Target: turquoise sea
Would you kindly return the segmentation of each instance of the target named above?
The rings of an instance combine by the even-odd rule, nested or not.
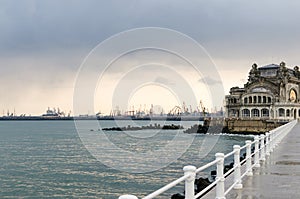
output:
[[[198,167],[203,165],[208,162],[213,160],[215,152],[222,152],[226,153],[231,151],[234,144],[244,145],[245,140],[253,138],[249,136],[218,135],[205,135],[183,134],[183,130],[177,131],[162,131],[154,135],[153,130],[146,130],[138,132],[132,132],[128,134],[116,131],[112,131],[106,132],[107,137],[114,143],[125,150],[142,151],[152,150],[150,148],[162,145],[174,138],[175,134],[181,136],[194,136],[194,141],[185,153],[180,157],[164,167],[154,171],[146,173],[132,173],[115,169],[105,165],[92,156],[82,143],[77,132],[73,121],[0,121],[0,198],[92,198],[115,199],[124,194],[132,194],[136,195],[140,198],[163,186],[169,182],[181,176],[183,166],[190,164]],[[210,146],[203,146],[203,139],[215,139],[218,136],[217,142],[205,157],[197,158],[200,150]],[[181,184],[165,193],[161,198],[170,198],[171,195],[183,191],[183,185]],[[101,127],[112,127],[116,125],[113,121],[101,121]],[[187,128],[196,122],[166,122],[169,124],[180,124]],[[149,125],[149,121],[135,121],[136,125]],[[147,139],[139,135],[146,134],[153,135],[151,139]],[[127,121],[119,121],[119,126],[127,126]],[[97,132],[97,129],[90,129],[86,128],[87,133],[92,131]],[[209,176],[208,171],[200,174],[204,177]],[[163,125],[163,121],[151,122]],[[131,138],[136,133],[138,138]]]

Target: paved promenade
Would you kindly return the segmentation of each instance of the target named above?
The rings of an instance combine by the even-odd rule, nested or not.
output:
[[[275,149],[273,153],[267,158],[264,164],[261,164],[261,168],[255,169],[253,177],[245,177],[243,180],[243,184],[244,188],[240,190],[234,190],[229,193],[226,197],[228,199],[290,199],[300,198],[300,123],[298,123],[286,137],[282,141]]]

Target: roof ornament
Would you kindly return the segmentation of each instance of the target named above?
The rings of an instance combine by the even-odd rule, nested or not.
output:
[[[286,63],[282,61],[280,64],[280,70],[284,72],[284,76],[287,71],[286,64]]]
[[[296,72],[299,72],[299,67],[297,66],[295,66],[294,69]]]
[[[280,66],[281,68],[285,68],[286,67],[286,63],[282,61],[280,64]]]
[[[279,77],[285,79],[285,81],[289,78],[289,74],[288,73],[287,74],[288,70],[286,67],[286,63],[282,61],[280,64]]]
[[[252,82],[258,80],[259,74],[258,68],[256,67],[258,67],[256,63],[255,62],[252,66],[252,68],[249,73],[249,75],[248,82]]]
[[[299,80],[300,76],[300,73],[299,68],[300,67],[296,66],[294,68],[294,72],[295,78],[296,76]]]

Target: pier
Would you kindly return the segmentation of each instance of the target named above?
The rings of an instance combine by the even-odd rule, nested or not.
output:
[[[183,169],[183,176],[173,181],[161,188],[142,198],[144,199],[151,199],[156,197],[178,184],[183,184],[185,192],[184,199],[188,199],[205,198],[210,199],[214,198],[218,199],[235,198],[298,198],[300,193],[298,185],[300,181],[300,155],[299,151],[300,143],[300,124],[295,120],[265,133],[265,135],[255,136],[254,141],[248,140],[244,146],[235,145],[230,153],[226,154],[221,153],[217,153],[215,160],[198,168],[192,165],[185,166]],[[195,181],[197,173],[211,167],[216,167],[216,177],[215,181],[198,193],[195,193]],[[224,160],[231,156],[234,160],[234,167],[227,171],[224,171]],[[118,199],[138,199],[138,196],[128,195],[123,195]],[[246,153],[246,156],[242,161],[239,154]]]
[[[251,177],[246,177],[243,181],[243,190],[234,191],[226,197],[235,199],[242,198],[271,198],[275,199],[290,198],[299,198],[300,194],[299,183],[300,185],[300,133],[300,123],[295,125],[295,126],[281,142],[271,155],[267,157],[265,162],[263,162],[261,168],[254,170],[254,175]]]

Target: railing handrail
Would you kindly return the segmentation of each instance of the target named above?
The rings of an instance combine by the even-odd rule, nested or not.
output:
[[[233,146],[233,150],[225,155],[221,153],[216,153],[216,159],[202,166],[197,169],[193,166],[185,166],[183,170],[184,170],[184,175],[159,189],[144,197],[141,199],[151,199],[161,194],[180,183],[184,181],[186,182],[185,189],[185,199],[194,199],[200,197],[211,189],[216,185],[216,194],[217,198],[223,198],[233,189],[242,189],[241,179],[245,176],[253,176],[252,169],[255,167],[260,167],[259,161],[264,161],[266,155],[268,156],[289,131],[294,127],[297,122],[298,121],[294,120],[277,128],[265,133],[265,135],[255,136],[255,141],[247,140],[245,145],[241,146],[237,145]],[[194,183],[196,174],[214,165],[218,166],[217,167],[217,177],[215,181],[195,195],[194,192]],[[223,172],[224,166],[224,160],[234,154],[234,166],[224,174]],[[234,183],[225,191],[224,186],[225,177],[230,176],[228,175],[234,171]],[[246,156],[244,160],[240,161],[240,151],[246,148]],[[137,197],[132,195],[124,195],[118,198],[121,199],[137,199]],[[242,174],[241,174],[240,166],[246,162],[246,171]],[[255,147],[254,152],[251,152],[251,148],[254,143]]]
[[[216,164],[219,160],[217,160],[217,159],[213,161],[208,163],[207,164],[203,166],[198,168],[197,170],[196,168],[196,173],[198,173]]]
[[[166,191],[171,188],[175,186],[181,182],[183,182],[184,181],[192,175],[188,174],[186,175],[185,175],[175,180],[161,188],[154,192],[150,194],[143,198],[144,199],[150,199],[155,197]]]

